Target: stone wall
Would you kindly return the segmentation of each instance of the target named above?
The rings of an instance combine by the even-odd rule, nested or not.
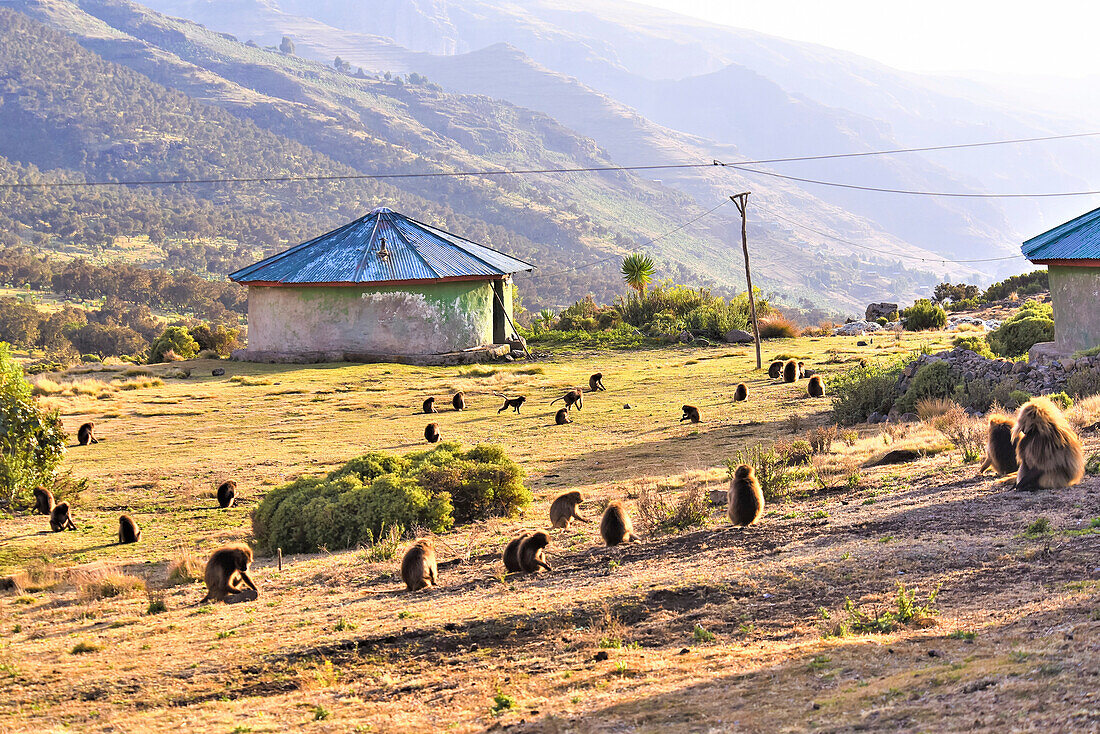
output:
[[[332,352],[423,355],[454,352],[493,343],[493,297],[490,281],[465,281],[427,284],[421,286],[373,288],[360,286],[249,287],[248,352],[282,354]]]
[[[1070,375],[1075,371],[1100,367],[1100,356],[1077,359],[1046,360],[1040,363],[1022,361],[1016,362],[1004,359],[988,359],[966,349],[957,348],[930,355],[923,354],[904,368],[899,381],[899,391],[904,393],[916,372],[922,366],[931,362],[944,361],[966,382],[981,378],[991,379],[998,382],[1009,379],[1017,380],[1020,389],[1032,395],[1040,395],[1063,391]]]

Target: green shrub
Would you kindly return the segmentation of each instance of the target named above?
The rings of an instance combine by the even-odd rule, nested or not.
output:
[[[956,382],[952,376],[949,365],[944,361],[937,361],[924,364],[918,369],[910,382],[905,394],[898,400],[895,406],[899,412],[906,413],[915,412],[917,403],[922,400],[932,398],[949,398],[955,390]]]
[[[747,464],[753,466],[764,497],[767,503],[786,499],[796,479],[790,470],[785,456],[774,446],[766,446],[759,444],[745,450],[739,451],[735,460],[726,460],[728,475],[732,478],[736,467],[741,464]]]
[[[192,359],[200,349],[198,344],[186,328],[179,326],[168,327],[153,343],[150,352],[149,363],[165,362],[165,356],[169,351],[173,352],[182,359]]]
[[[884,327],[891,322],[884,316],[880,316],[876,321],[879,325]]]
[[[1012,276],[1003,281],[994,284],[987,289],[981,297],[984,302],[997,301],[1006,298],[1014,293],[1020,296],[1032,295],[1049,289],[1048,270],[1037,270],[1030,273]]]
[[[899,396],[898,381],[901,372],[911,357],[891,364],[860,364],[831,380],[831,397],[834,420],[843,425],[849,425],[865,421],[872,412],[887,414]]]
[[[1026,353],[1034,344],[1054,340],[1054,327],[1052,307],[1048,304],[1040,304],[1034,301],[1028,301],[1011,317],[995,330],[988,335],[988,343],[995,354],[1006,357],[1017,357]]]
[[[100,356],[96,354],[81,354],[80,357],[80,361],[85,364],[99,363],[103,362]]]
[[[671,313],[660,313],[655,315],[651,322],[645,326],[645,330],[652,336],[656,337],[671,338],[677,336],[687,327],[684,321]]]
[[[1088,349],[1080,350],[1073,353],[1073,358],[1078,359],[1084,357],[1091,357],[1100,355],[1100,345]]]
[[[24,377],[21,366],[12,358],[7,343],[0,342],[0,505],[8,508],[31,505],[31,496],[34,488],[41,484],[50,484],[63,457],[67,440],[58,413],[43,411],[31,394],[31,387]]]
[[[953,346],[969,350],[983,357],[991,359],[995,356],[991,350],[985,336],[981,335],[969,335],[956,337],[953,342]]]
[[[223,324],[216,324],[212,325],[205,323],[190,327],[188,331],[198,346],[197,351],[212,351],[223,356],[228,356],[234,348],[238,347],[240,330],[230,328]]]
[[[521,330],[521,334],[532,344],[553,345],[567,345],[571,347],[606,348],[635,348],[653,342],[632,326],[621,324],[616,327],[602,331],[591,332],[575,330],[570,331],[550,330],[542,330],[537,333]]]
[[[946,313],[943,308],[926,299],[920,299],[915,302],[913,306],[902,311],[901,316],[904,321],[905,329],[909,331],[918,331],[943,328],[946,323]]]
[[[464,452],[458,443],[442,443],[429,450],[398,457],[376,452],[357,458],[322,477],[304,477],[269,492],[252,514],[253,533],[260,548],[271,551],[279,546],[288,552],[313,552],[323,547],[330,550],[371,544],[398,528],[403,531],[419,526],[439,533],[450,529],[456,521],[465,522],[514,514],[532,502],[531,492],[522,484],[522,470],[496,445],[479,445]]]
[[[1093,367],[1083,370],[1078,370],[1071,374],[1067,380],[1065,390],[1073,399],[1078,399],[1092,395],[1100,394],[1100,368]]]
[[[1059,392],[1046,395],[1045,397],[1058,406],[1060,410],[1065,411],[1072,407],[1074,400],[1064,391]]]

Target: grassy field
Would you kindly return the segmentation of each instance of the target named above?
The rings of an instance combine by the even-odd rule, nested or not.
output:
[[[545,526],[548,499],[565,488],[582,490],[589,517],[614,497],[634,508],[647,492],[675,501],[683,492],[726,488],[725,461],[743,449],[829,424],[829,399],[806,398],[805,381],[787,386],[755,371],[750,349],[672,347],[622,352],[550,352],[534,363],[460,368],[344,364],[309,366],[190,362],[191,377],[171,377],[181,364],[156,368],[157,380],[101,373],[58,378],[96,381],[42,399],[61,409],[67,430],[94,419],[101,444],[69,449],[65,467],[91,484],[73,503],[78,532],[52,534],[41,515],[5,519],[0,544],[0,572],[17,574],[22,588],[0,594],[0,730],[298,731],[768,731],[1094,729],[1100,725],[1097,695],[1100,581],[1100,499],[1095,476],[1072,489],[1021,494],[977,473],[930,428],[862,426],[821,460],[825,489],[804,471],[795,497],[769,506],[760,525],[738,531],[717,507],[703,526],[665,534],[641,525],[641,543],[603,549],[594,524],[553,531],[552,574],[504,578],[499,551],[516,531]],[[434,417],[446,440],[499,443],[525,470],[536,501],[524,517],[462,526],[441,537],[441,587],[407,595],[398,582],[399,557],[375,562],[369,549],[328,553],[256,560],[260,599],[249,604],[198,607],[202,583],[171,583],[169,566],[229,541],[250,539],[249,513],[267,489],[305,473],[320,473],[366,451],[423,449],[421,401],[434,394],[442,412]],[[763,356],[799,356],[827,379],[854,360],[946,345],[949,334],[881,338],[865,348],[839,337],[768,342]],[[572,425],[555,427],[549,402],[596,371],[604,372],[607,393],[588,394]],[[861,625],[887,627],[882,612],[898,610],[899,583],[922,603],[939,587],[932,608],[885,632],[836,634]],[[864,468],[867,458],[900,445],[920,447],[928,456],[908,464]],[[145,534],[135,546],[114,545],[118,514],[134,515]],[[213,488],[230,476],[239,482],[239,505],[217,510]],[[522,415],[496,413],[502,402],[493,392],[528,395]],[[700,407],[701,424],[679,423],[681,404]],[[468,411],[445,409],[457,389],[467,392]],[[730,399],[741,380],[750,388],[747,404]],[[1096,435],[1084,436],[1091,454],[1100,448]]]

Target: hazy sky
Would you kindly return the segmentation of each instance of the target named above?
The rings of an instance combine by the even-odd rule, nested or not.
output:
[[[814,42],[863,55],[898,68],[913,71],[972,71],[1050,74],[1075,77],[1100,74],[1100,51],[1096,40],[1100,25],[1100,3],[1095,0],[1048,0],[1041,2],[959,0],[751,0],[633,0],[728,25],[755,30],[790,39]]]

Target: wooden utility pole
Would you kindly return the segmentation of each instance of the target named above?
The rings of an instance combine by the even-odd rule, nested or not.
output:
[[[747,198],[751,192],[743,192],[729,197],[735,203],[741,216],[741,235],[745,264],[748,293],[756,347],[756,355],[757,369],[762,369],[760,334],[753,291],[747,244],[747,229],[746,218]]]

